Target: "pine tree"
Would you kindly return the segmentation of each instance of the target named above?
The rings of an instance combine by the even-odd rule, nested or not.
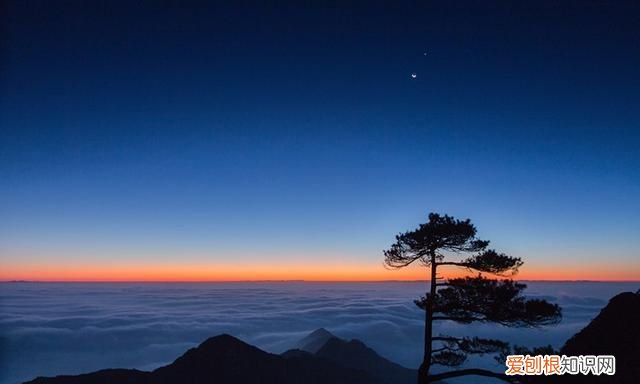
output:
[[[527,299],[521,294],[527,285],[510,280],[524,263],[520,258],[499,253],[489,248],[489,241],[476,239],[476,229],[469,219],[458,220],[450,216],[430,213],[428,222],[420,225],[417,229],[398,234],[395,243],[388,249],[384,251],[385,263],[389,268],[402,268],[418,262],[428,268],[428,292],[415,302],[417,306],[425,311],[424,356],[419,370],[418,383],[423,384],[466,375],[477,375],[493,377],[511,382],[511,378],[503,374],[481,369],[463,369],[435,374],[429,373],[433,364],[455,367],[461,365],[470,354],[505,353],[509,350],[509,344],[500,340],[443,335],[433,336],[433,322],[447,320],[461,323],[490,322],[512,327],[538,326],[556,323],[561,319],[561,310],[559,306],[540,299]],[[438,274],[442,267],[459,267],[478,274],[472,277],[441,279]],[[482,273],[493,275],[503,279],[484,277]]]

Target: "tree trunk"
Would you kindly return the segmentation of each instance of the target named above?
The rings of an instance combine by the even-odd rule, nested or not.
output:
[[[418,384],[428,384],[429,380],[428,373],[429,367],[424,364],[424,361],[420,366],[418,372]]]
[[[424,346],[424,354],[423,361],[418,371],[418,384],[425,384],[429,383],[429,373],[431,365],[433,327],[432,318],[434,306],[433,302],[435,298],[437,286],[436,277],[436,257],[435,252],[432,252],[430,256],[431,262],[431,267],[430,288],[428,300],[427,299],[425,310],[425,323]]]

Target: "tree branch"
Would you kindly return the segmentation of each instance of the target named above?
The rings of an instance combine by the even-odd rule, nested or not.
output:
[[[436,336],[438,337],[433,337],[433,341],[451,341],[453,342],[462,340],[463,339],[454,337],[446,336]]]
[[[468,268],[469,267],[467,263],[459,262],[439,262],[435,263],[439,266],[444,265],[450,265],[455,266],[464,267]]]
[[[449,320],[463,323],[467,323],[475,321],[486,321],[485,319],[471,316],[467,317],[459,317],[439,316],[435,316],[431,318],[433,319],[431,320]]]
[[[393,259],[389,258],[384,264],[385,268],[393,270],[396,269],[400,269],[406,267],[420,259],[420,257],[419,256],[411,258],[407,258],[406,260],[397,259]]]

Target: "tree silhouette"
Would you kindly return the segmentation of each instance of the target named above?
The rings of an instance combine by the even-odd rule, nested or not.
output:
[[[513,276],[523,264],[520,258],[509,256],[488,248],[489,242],[476,238],[476,229],[469,219],[458,220],[450,216],[430,213],[428,222],[411,231],[398,234],[395,242],[389,249],[384,251],[385,263],[389,268],[402,268],[417,262],[428,268],[429,291],[415,303],[425,311],[424,356],[418,375],[418,383],[422,384],[467,375],[479,375],[498,378],[510,382],[516,381],[503,374],[481,369],[463,369],[435,374],[430,373],[431,366],[436,364],[453,367],[461,365],[470,354],[498,353],[505,354],[509,349],[509,344],[500,340],[439,335],[433,336],[433,321],[449,320],[460,323],[491,322],[513,327],[537,326],[556,323],[561,319],[561,308],[544,300],[523,298],[522,292],[527,286],[509,279],[492,279],[484,277],[482,272],[504,277]],[[446,266],[462,268],[479,273],[474,277],[453,278],[446,280],[439,278],[438,269]]]

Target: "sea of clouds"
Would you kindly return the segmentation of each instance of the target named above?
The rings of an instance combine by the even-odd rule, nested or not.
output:
[[[340,337],[360,339],[384,356],[408,367],[417,367],[421,358],[424,314],[412,303],[424,290],[424,283],[408,282],[359,283],[266,282],[262,283],[0,283],[0,384],[13,384],[39,376],[82,373],[110,367],[136,368],[147,370],[169,363],[187,350],[213,335],[228,333],[270,352],[279,353],[285,351],[314,329],[324,327]],[[530,282],[527,296],[544,298],[559,303],[564,309],[564,320],[558,325],[537,329],[511,329],[489,324],[462,325],[447,322],[436,327],[436,334],[473,335],[502,338],[513,343],[530,346],[551,344],[558,347],[588,323],[616,293],[638,290],[639,283],[547,282]],[[482,361],[471,362],[496,369],[505,369],[488,356]]]

